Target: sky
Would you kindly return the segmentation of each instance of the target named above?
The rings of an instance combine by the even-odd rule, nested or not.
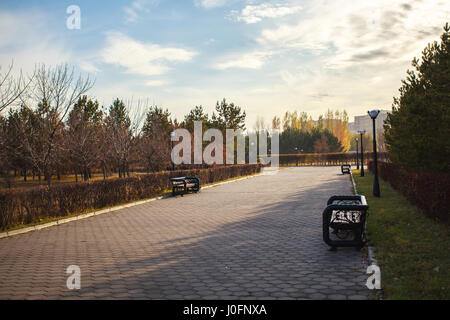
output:
[[[0,5],[0,65],[3,71],[13,60],[16,73],[21,69],[30,75],[37,63],[52,65],[67,63],[75,67],[78,72],[95,78],[95,84],[88,95],[108,107],[117,96],[127,101],[144,100],[169,110],[180,121],[195,105],[202,105],[210,115],[217,101],[224,98],[242,107],[247,113],[247,127],[252,128],[258,115],[268,122],[276,115],[280,116],[287,111],[306,111],[316,119],[330,108],[348,111],[351,122],[354,115],[361,115],[374,108],[389,110],[413,57],[419,57],[427,43],[438,40],[445,22],[449,22],[450,2],[438,0],[371,0],[292,0],[268,1],[246,0],[181,0],[50,1],[46,0],[14,1],[1,0]],[[73,4],[80,8],[80,29],[69,29],[66,22],[71,15],[66,9]]]

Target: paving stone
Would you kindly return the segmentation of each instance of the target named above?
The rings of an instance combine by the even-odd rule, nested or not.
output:
[[[310,294],[309,297],[312,299],[317,300],[321,300],[326,298],[326,295],[325,294],[317,293],[312,293],[314,294]]]
[[[352,300],[366,300],[367,298],[367,296],[365,295],[352,295],[347,297],[349,298],[347,299]]]
[[[276,175],[263,175],[206,189],[197,194],[160,200],[73,222],[16,236],[0,239],[0,273],[9,275],[0,279],[0,299],[205,299],[209,298],[224,299],[293,299],[367,299],[371,292],[365,288],[366,270],[361,253],[353,249],[330,252],[322,239],[321,214],[331,194],[351,193],[350,177],[338,174],[341,167],[305,167],[280,170]],[[68,265],[78,265],[81,269],[81,291],[69,291],[66,286]]]
[[[345,295],[341,294],[330,294],[332,295],[328,295],[327,298],[331,300],[345,300],[348,298]]]

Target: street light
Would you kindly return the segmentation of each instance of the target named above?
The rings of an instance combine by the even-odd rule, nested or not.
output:
[[[359,147],[358,143],[359,141],[358,137],[356,137],[356,158],[357,170],[359,170],[359,162],[358,151]]]
[[[173,138],[176,137],[176,133],[175,131],[171,131],[170,133],[171,147],[171,153],[172,153],[174,145],[174,141]],[[172,168],[173,172],[175,169],[175,165],[173,160],[171,156]]]
[[[364,157],[363,140],[363,135],[365,134],[365,130],[360,130],[362,131],[357,131],[360,133],[361,151],[361,173],[360,171],[361,177],[364,177]]]
[[[375,121],[380,111],[381,110],[371,110],[373,111],[368,111],[369,116],[372,118],[373,124],[373,141],[374,161],[374,174],[373,191],[373,195],[376,197],[380,197],[380,192],[378,176],[377,154],[376,139],[376,123]]]

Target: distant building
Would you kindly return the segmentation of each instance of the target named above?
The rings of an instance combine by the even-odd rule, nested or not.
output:
[[[364,115],[354,117],[354,122],[348,123],[349,133],[358,133],[358,131],[364,130],[369,134],[371,134],[373,130],[372,124],[372,120],[368,114]],[[380,110],[380,112],[377,118],[376,119],[376,127],[377,133],[380,132],[384,132],[384,128],[383,126],[389,112],[390,111],[384,110]]]
[[[354,122],[350,122],[349,121],[348,126],[349,133],[357,133],[357,131],[356,126]]]

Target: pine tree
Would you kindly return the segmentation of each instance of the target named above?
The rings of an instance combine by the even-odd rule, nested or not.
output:
[[[246,112],[242,111],[241,107],[238,106],[233,103],[227,103],[225,98],[219,103],[218,101],[216,104],[216,110],[217,114],[213,112],[212,118],[212,122],[214,127],[222,130],[229,129],[245,129],[245,124]]]
[[[388,116],[385,127],[385,133],[386,143],[390,152],[391,161],[410,167],[423,168],[435,171],[449,172],[450,166],[450,64],[450,27],[447,22],[444,28],[444,32],[441,37],[441,43],[435,42],[429,45],[423,50],[421,62],[415,58],[412,62],[413,70],[407,70],[408,76],[399,90],[401,95],[394,99],[392,113]]]

